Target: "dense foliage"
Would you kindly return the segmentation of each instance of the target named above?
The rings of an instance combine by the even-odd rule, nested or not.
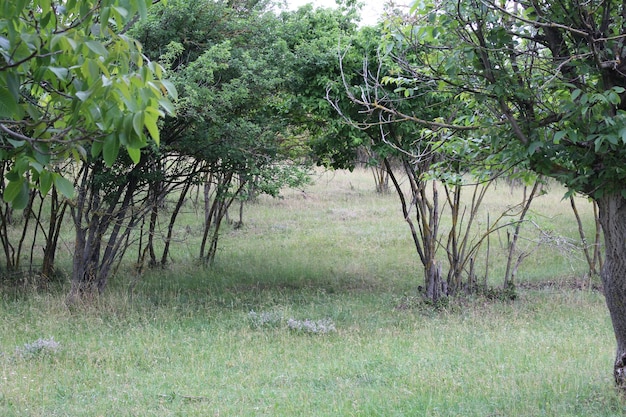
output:
[[[168,263],[178,214],[193,189],[203,191],[203,237],[198,258],[204,263],[213,263],[223,222],[233,202],[254,198],[259,193],[277,195],[284,185],[297,186],[307,181],[307,166],[314,160],[309,138],[325,135],[325,116],[332,113],[324,98],[325,84],[339,75],[335,44],[355,30],[353,9],[315,10],[309,6],[293,12],[282,12],[266,1],[228,2],[216,1],[108,2],[4,2],[0,45],[4,66],[0,67],[0,82],[4,85],[0,118],[4,176],[0,234],[7,274],[19,277],[25,267],[27,276],[38,270],[35,248],[40,243],[45,251],[41,275],[45,281],[53,275],[59,236],[70,214],[75,235],[70,303],[104,290],[118,262],[136,252],[136,270]],[[28,249],[25,239],[32,236],[28,266],[20,263]],[[23,208],[24,223],[15,224],[15,210]],[[159,218],[166,220],[166,233],[157,233]],[[163,210],[169,198],[175,208],[171,212]],[[242,205],[236,226],[242,222]]]
[[[93,157],[102,154],[108,165],[112,164],[121,146],[125,148],[133,160],[138,161],[141,148],[145,147],[149,140],[159,141],[158,119],[164,115],[163,109],[171,109],[167,96],[176,92],[169,82],[162,80],[162,68],[142,55],[140,45],[124,33],[137,12],[145,18],[150,1],[70,1],[59,3],[44,1],[9,0],[0,2],[0,121],[1,140],[0,159],[8,163],[7,184],[2,197],[16,208],[24,208],[28,202],[30,185],[36,186],[46,195],[53,184],[66,196],[72,196],[71,184],[54,168],[58,162],[72,156],[77,160],[87,157],[89,143]]]

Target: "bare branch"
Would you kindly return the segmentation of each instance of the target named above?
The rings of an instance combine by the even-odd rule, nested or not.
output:
[[[407,114],[396,109],[391,106],[383,103],[389,99],[385,95],[380,98],[379,93],[382,89],[378,81],[381,69],[379,65],[377,72],[376,83],[371,85],[368,78],[369,71],[367,61],[365,59],[363,74],[365,88],[361,87],[361,97],[356,97],[350,89],[349,84],[346,78],[343,62],[347,49],[343,54],[339,53],[339,61],[340,71],[345,92],[350,101],[364,108],[363,113],[373,114],[376,111],[394,116],[393,120],[389,119],[387,120],[379,118],[378,122],[370,122],[359,125],[350,120],[343,113],[336,102],[331,99],[329,90],[326,97],[334,108],[353,126],[363,129],[374,126],[402,121],[409,121],[414,122],[432,129],[449,129],[459,131],[470,131],[480,129],[476,126],[469,126],[459,125],[428,120],[418,117],[414,114]],[[374,93],[374,99],[371,98],[372,92]]]

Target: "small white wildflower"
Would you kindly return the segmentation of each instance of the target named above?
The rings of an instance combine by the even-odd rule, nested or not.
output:
[[[47,339],[43,339],[41,338],[31,343],[26,343],[20,348],[19,346],[16,350],[16,356],[27,359],[32,359],[36,357],[50,355],[57,353],[61,347],[60,343],[56,342],[53,338]]]
[[[306,333],[311,334],[325,334],[337,331],[334,323],[330,318],[315,321],[308,319],[302,320],[297,320],[290,318],[287,323],[288,328],[293,331]]]
[[[252,328],[271,328],[280,326],[283,321],[283,315],[277,312],[262,312],[258,313],[253,310],[251,310],[248,315],[248,319]]]

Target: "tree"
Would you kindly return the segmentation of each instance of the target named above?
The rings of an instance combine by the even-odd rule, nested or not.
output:
[[[472,131],[471,137],[486,137],[485,146],[514,161],[522,162],[537,173],[557,179],[568,187],[571,193],[577,192],[587,195],[597,204],[604,237],[606,257],[601,274],[607,305],[612,320],[617,346],[613,372],[616,384],[626,390],[626,228],[626,171],[623,165],[626,151],[626,3],[602,0],[582,2],[514,1],[473,0],[469,1],[422,1],[414,5],[411,30],[402,29],[390,20],[387,27],[395,34],[399,45],[412,49],[419,58],[419,62],[399,62],[403,74],[388,74],[391,78],[403,81],[408,92],[418,98],[428,83],[437,85],[437,91],[450,91],[455,100],[441,103],[438,110],[439,118],[421,118],[414,114],[395,111],[377,102],[365,103],[370,107],[441,132]]]
[[[290,56],[286,63],[289,94],[285,103],[284,114],[289,120],[294,133],[305,137],[310,156],[316,163],[334,168],[354,168],[356,151],[361,145],[367,142],[367,135],[344,122],[326,99],[327,90],[341,87],[341,68],[337,58],[337,52],[343,43],[352,42],[357,31],[356,22],[357,12],[349,3],[345,6],[336,9],[314,8],[309,4],[293,12],[283,12],[280,16],[281,24],[278,29]],[[360,55],[350,55],[355,59],[350,62],[360,66]]]
[[[0,0],[2,19],[0,27],[0,157],[6,170],[3,199],[15,209],[27,208],[26,218],[31,215],[35,189],[44,198],[54,186],[51,220],[46,236],[44,270],[52,270],[60,226],[66,206],[58,200],[58,192],[68,199],[74,198],[71,170],[65,170],[67,158],[84,162],[83,168],[94,162],[111,167],[116,161],[120,148],[125,148],[130,159],[136,164],[141,158],[141,149],[152,143],[159,144],[158,119],[173,111],[167,96],[176,96],[175,86],[162,78],[163,70],[161,66],[146,59],[141,50],[141,45],[126,34],[138,15],[145,18],[152,1],[96,0],[55,2],[42,0]],[[75,273],[73,277],[72,298],[93,286],[92,273]],[[77,227],[75,266],[89,269],[82,250],[86,250],[81,228]],[[83,191],[88,188],[83,182],[76,199],[71,201],[72,214],[82,222],[82,205],[86,196]],[[1,229],[3,247],[11,252],[7,229],[5,223]],[[99,290],[104,287],[109,268],[100,269]],[[82,171],[79,182],[88,176]]]
[[[122,145],[133,159],[138,162],[140,149],[145,146],[150,138],[158,143],[159,137],[157,120],[164,115],[161,108],[171,109],[166,94],[175,94],[174,86],[161,79],[162,69],[158,64],[144,60],[140,45],[124,33],[138,12],[144,18],[152,1],[97,0],[52,2],[48,0],[1,0],[2,22],[0,29],[0,159],[11,161],[12,165],[6,176],[8,183],[2,198],[17,208],[26,207],[30,187],[39,187],[44,196],[54,184],[67,198],[73,195],[71,184],[55,167],[57,162],[73,156],[76,160],[87,157],[86,144],[90,144],[93,156],[101,153],[110,166]]]
[[[72,286],[66,302],[70,305],[103,292],[113,269],[114,263],[123,257],[132,234],[149,211],[150,207],[145,191],[150,180],[150,172],[144,168],[149,159],[143,151],[142,156],[138,164],[133,164],[128,157],[120,157],[112,167],[107,167],[102,158],[90,158],[80,164],[77,176],[77,195],[70,208],[75,234],[75,244],[71,277]]]
[[[391,181],[400,201],[403,217],[409,226],[415,249],[424,272],[424,284],[418,288],[429,302],[438,302],[440,298],[464,292],[492,291],[487,286],[488,267],[479,282],[475,266],[479,251],[492,233],[517,221],[514,213],[522,214],[515,205],[491,218],[487,217],[486,227],[482,227],[477,215],[485,193],[495,180],[510,168],[510,164],[484,147],[483,138],[477,137],[467,140],[471,127],[449,132],[414,123],[402,123],[404,114],[419,114],[422,119],[438,119],[443,105],[450,109],[460,105],[453,102],[454,92],[443,90],[416,72],[405,71],[406,66],[419,68],[420,57],[410,48],[398,43],[398,37],[390,35],[380,28],[362,28],[339,54],[339,77],[326,87],[326,95],[334,110],[344,118],[334,122],[342,127],[343,135],[321,137],[323,159],[333,166],[350,167],[354,162],[355,148],[362,147],[379,158],[378,162]],[[512,281],[504,285],[503,296],[514,296]],[[422,80],[418,95],[412,85],[416,79]],[[410,25],[403,24],[402,30],[411,31]],[[468,203],[461,197],[470,194]],[[326,147],[334,152],[325,152]]]
[[[148,19],[135,27],[132,32],[144,45],[146,54],[164,64],[171,72],[171,79],[180,92],[180,98],[176,104],[177,118],[166,118],[162,128],[163,156],[171,159],[186,158],[189,164],[198,168],[181,183],[181,192],[186,193],[191,185],[203,184],[204,200],[203,238],[199,250],[199,258],[208,265],[214,261],[223,220],[234,201],[244,198],[245,191],[250,189],[275,195],[283,184],[295,184],[302,178],[298,173],[299,167],[292,161],[300,156],[294,150],[287,104],[292,96],[289,87],[293,68],[283,35],[281,22],[271,10],[268,1],[221,2],[206,0],[194,2],[172,0],[166,5],[158,5],[152,10]],[[163,184],[178,180],[167,171]],[[160,262],[166,262],[165,252]],[[170,225],[176,219],[172,215]]]

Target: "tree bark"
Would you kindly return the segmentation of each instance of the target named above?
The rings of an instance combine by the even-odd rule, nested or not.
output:
[[[170,220],[168,224],[168,229],[164,247],[161,258],[160,264],[165,267],[169,254],[169,250],[173,234],[174,227],[176,219],[181,210],[185,200],[187,194],[191,187],[193,183],[193,177],[190,177],[185,183],[178,200],[174,210],[170,216]]]
[[[67,201],[59,201],[57,189],[53,188],[51,193],[50,212],[50,217],[44,250],[43,264],[42,269],[42,275],[49,278],[55,273],[55,260],[59,238],[61,233],[61,228],[64,222],[65,213],[68,206]]]
[[[127,247],[129,233],[149,210],[146,200],[136,201],[134,196],[138,195],[141,182],[139,176],[144,166],[142,161],[125,174],[125,181],[104,190],[94,176],[107,173],[102,162],[91,166],[85,163],[81,171],[75,202],[70,208],[76,234],[75,251],[73,257],[72,286],[66,302],[70,306],[83,298],[89,299],[101,294],[106,287],[114,262],[122,257]]]
[[[606,258],[601,273],[606,302],[611,318],[617,345],[614,367],[614,376],[617,386],[622,390],[626,390],[626,238],[626,199],[619,193],[605,195],[597,199],[600,222],[604,233]]]

